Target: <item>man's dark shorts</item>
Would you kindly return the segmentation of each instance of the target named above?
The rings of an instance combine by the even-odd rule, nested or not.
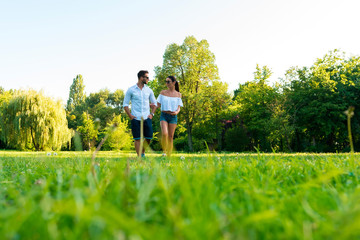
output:
[[[144,127],[143,125],[144,133],[144,138],[147,139],[152,139],[153,137],[152,121],[149,117],[148,119],[144,120]],[[141,121],[139,120],[134,119],[132,120],[131,121],[131,127],[134,140],[140,140],[140,127]]]

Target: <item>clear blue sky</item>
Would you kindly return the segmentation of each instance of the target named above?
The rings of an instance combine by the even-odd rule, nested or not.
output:
[[[154,67],[162,64],[162,59],[166,46],[171,43],[181,44],[186,36],[193,35],[199,40],[205,39],[209,42],[211,51],[215,54],[221,80],[229,84],[229,93],[237,88],[239,84],[251,80],[257,63],[271,68],[273,73],[272,82],[284,76],[285,71],[292,66],[311,66],[314,61],[331,50],[338,48],[352,55],[360,55],[360,41],[358,11],[360,7],[360,0],[298,0],[257,0],[247,1],[223,0],[180,0],[128,1],[93,1],[89,0],[51,1],[0,0],[0,85],[6,89],[32,88],[38,90],[43,89],[46,95],[67,100],[70,86],[74,77],[78,74],[83,74],[87,94],[104,88],[125,90],[137,81],[136,74],[141,69],[148,69],[152,78]]]

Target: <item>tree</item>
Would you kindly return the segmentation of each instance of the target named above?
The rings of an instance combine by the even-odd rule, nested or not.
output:
[[[110,94],[109,99],[107,104],[115,109],[116,113],[117,114],[121,113],[121,112],[123,108],[122,108],[124,97],[125,95],[123,90],[119,89],[117,89],[112,93]]]
[[[354,106],[358,110],[360,97],[360,57],[352,57],[346,60],[345,53],[335,50],[330,52],[320,59],[317,59],[313,66],[309,68],[293,68],[288,71],[287,76],[289,83],[284,92],[287,98],[286,107],[291,117],[291,121],[295,128],[296,136],[296,145],[299,146],[298,151],[341,151],[348,147],[347,135],[346,118],[344,112],[350,106]],[[359,118],[359,114],[356,110],[352,120],[354,129],[355,143],[360,140],[357,136],[360,132]]]
[[[6,91],[1,87],[0,88],[0,118],[1,120],[3,115],[2,106],[4,104],[8,104],[12,96],[14,90]],[[5,148],[6,146],[6,144],[0,139],[0,148]],[[0,124],[0,136],[2,132],[1,126]]]
[[[77,130],[81,135],[83,141],[83,145],[88,147],[88,150],[91,150],[92,145],[95,140],[97,140],[98,134],[98,129],[91,117],[88,113],[84,112],[83,111],[82,118],[82,124],[79,126],[78,126]]]
[[[240,106],[240,117],[247,129],[250,138],[251,148],[248,150],[252,150],[256,147],[259,147],[264,150],[271,151],[272,145],[268,137],[269,137],[274,126],[270,127],[269,123],[273,114],[273,106],[279,96],[279,94],[276,89],[267,84],[272,73],[270,69],[266,66],[260,67],[258,64],[254,73],[254,80],[239,86],[234,103],[235,104]]]
[[[81,130],[88,131],[84,129],[84,116],[83,114],[85,111],[90,119],[97,119],[99,124],[97,130],[100,134],[97,138],[102,136],[106,127],[113,119],[117,115],[121,114],[122,104],[124,96],[124,92],[119,89],[111,93],[109,89],[101,89],[97,92],[91,93],[86,97],[83,91],[84,88],[81,75],[78,75],[70,89],[70,96],[68,101],[67,110],[67,116],[69,124],[69,128],[76,129],[81,126],[82,126]],[[90,141],[90,145],[99,143],[93,140]],[[89,142],[85,140],[86,144],[86,148],[88,148]],[[77,92],[83,93],[79,95]],[[80,89],[79,91],[76,89]]]
[[[282,151],[289,152],[287,151],[293,152],[291,145],[292,138],[294,134],[294,128],[290,121],[290,114],[286,110],[285,103],[286,99],[284,94],[277,94],[273,102],[268,105],[271,112],[271,116],[268,123],[269,134],[267,138],[271,145],[273,151]]]
[[[197,139],[201,139],[205,141],[210,149],[215,150],[222,150],[222,140],[221,133],[222,129],[221,118],[222,112],[226,110],[229,106],[231,101],[231,97],[227,92],[228,85],[222,82],[218,81],[213,81],[211,85],[207,86],[203,97],[209,100],[203,105],[205,112],[197,117],[197,121],[193,128],[193,136]]]
[[[85,103],[86,95],[84,91],[85,87],[82,75],[78,74],[73,80],[73,82],[70,87],[69,96],[66,108],[69,127],[75,130],[79,126],[82,113],[85,111]]]
[[[68,101],[67,102],[67,111],[72,112],[74,111],[76,107],[80,106],[85,102],[86,96],[85,92],[84,91],[85,87],[83,82],[83,78],[82,75],[78,74],[73,80],[73,82],[70,88],[69,97]]]
[[[60,101],[55,102],[54,100],[49,97],[44,96],[41,92],[37,92],[33,90],[23,90],[15,92],[9,101],[5,101],[1,107],[0,123],[1,129],[1,135],[2,139],[10,148],[23,149],[48,150],[46,149],[58,150],[70,141],[71,137],[71,131],[68,129],[65,110]]]
[[[107,89],[102,89],[98,92],[94,93],[90,93],[90,95],[86,97],[85,104],[86,110],[95,120],[96,118],[100,119],[101,129],[103,130],[107,124],[111,122],[115,115],[119,115],[121,112],[122,103],[124,95],[122,90],[116,90],[113,94]]]
[[[195,37],[191,36],[186,37],[182,45],[178,45],[174,43],[167,46],[163,58],[163,66],[155,68],[156,80],[153,85],[155,85],[153,89],[155,93],[159,93],[161,89],[165,89],[165,78],[170,75],[175,75],[180,83],[180,88],[184,105],[179,116],[179,120],[185,122],[188,141],[189,150],[193,152],[193,129],[200,119],[204,119],[205,116],[209,114],[209,110],[208,106],[211,105],[211,99],[209,99],[207,94],[209,90],[215,88],[214,83],[219,81],[218,69],[215,63],[215,56],[209,49],[209,43],[205,40],[197,41]],[[215,89],[211,92],[216,95],[221,95],[225,92],[216,91]]]

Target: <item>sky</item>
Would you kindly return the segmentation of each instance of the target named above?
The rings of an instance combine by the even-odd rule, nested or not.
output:
[[[161,66],[166,46],[173,43],[181,45],[186,37],[192,35],[198,40],[206,39],[215,55],[221,81],[228,83],[228,91],[231,92],[247,81],[251,81],[257,64],[269,67],[273,73],[271,82],[277,81],[284,76],[286,70],[293,66],[311,66],[317,58],[321,58],[331,50],[339,49],[350,55],[360,55],[360,40],[358,11],[360,7],[360,0],[242,0],[155,0],[151,1],[139,0],[128,1],[58,0],[39,1],[35,0],[0,0],[0,86],[6,90],[30,88],[43,91],[48,96],[67,102],[70,87],[76,75],[81,74],[84,80],[85,90],[87,94],[106,88],[112,91],[119,89],[126,90],[137,82],[137,72],[144,69],[149,71],[150,79],[154,78],[154,66]]]

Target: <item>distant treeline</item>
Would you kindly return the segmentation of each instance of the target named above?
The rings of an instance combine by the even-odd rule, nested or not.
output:
[[[278,82],[270,84],[269,79],[272,73],[268,66],[256,66],[254,78],[240,85],[232,94],[228,94],[228,86],[220,80],[214,54],[209,49],[209,43],[205,40],[198,41],[191,36],[185,39],[182,45],[172,44],[168,45],[165,51],[163,65],[155,67],[155,79],[149,83],[156,96],[165,88],[165,78],[170,75],[175,75],[179,81],[184,104],[179,115],[178,127],[175,134],[174,143],[176,150],[185,151],[203,151],[208,149],[217,151],[312,152],[346,152],[350,149],[345,111],[351,106],[355,107],[355,113],[351,120],[351,125],[355,151],[360,151],[360,118],[359,114],[360,104],[360,58],[356,56],[348,57],[337,49],[316,60],[312,66],[290,68]],[[82,150],[93,149],[106,134],[110,135],[102,150],[119,150],[132,148],[132,139],[127,118],[122,109],[124,90],[110,91],[106,89],[86,95],[83,77],[79,75],[74,78],[69,93],[69,97],[66,106],[33,90],[5,90],[0,88],[0,148],[40,150]],[[155,133],[160,131],[159,111],[152,120]],[[156,134],[150,146],[155,150],[160,150],[159,138],[162,134]],[[136,72],[133,81],[136,83]]]

